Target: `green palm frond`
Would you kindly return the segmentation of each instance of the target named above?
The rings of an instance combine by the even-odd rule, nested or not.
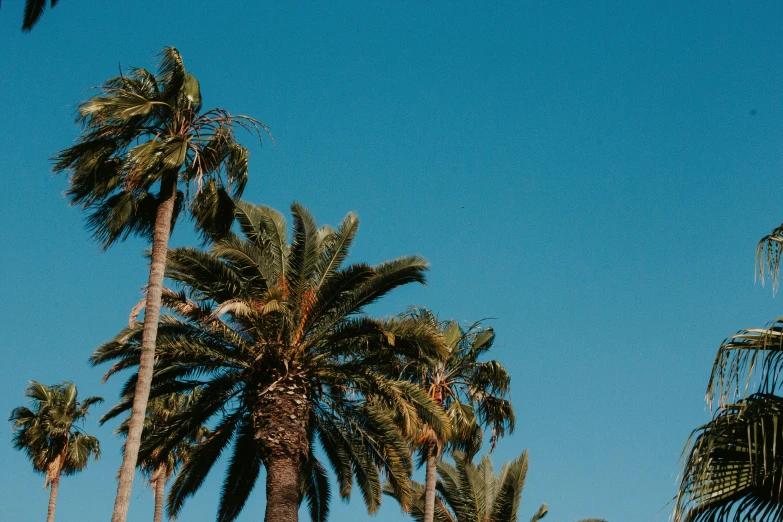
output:
[[[768,235],[763,238],[758,244],[756,254],[756,258],[757,274],[763,284],[765,280],[765,275],[769,275],[772,281],[773,292],[776,291],[779,285],[779,276],[781,260],[781,254],[783,254],[783,224]]]
[[[708,405],[715,399],[720,406],[742,398],[747,395],[753,379],[758,378],[758,391],[764,393],[774,393],[778,386],[778,379],[783,367],[783,317],[772,322],[764,328],[742,330],[723,342],[718,351],[708,386],[707,395]]]
[[[675,522],[697,522],[717,520],[728,520],[779,519],[783,514],[783,453],[777,451],[778,441],[783,442],[783,399],[774,395],[756,393],[734,404],[724,406],[717,411],[712,421],[696,430],[693,435],[693,442],[685,462],[674,517]]]

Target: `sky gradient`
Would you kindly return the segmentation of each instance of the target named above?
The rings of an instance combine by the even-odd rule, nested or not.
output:
[[[143,241],[130,240],[102,253],[84,228],[84,215],[62,198],[67,179],[51,175],[51,157],[78,137],[73,108],[94,87],[129,65],[154,69],[158,50],[175,45],[201,84],[204,104],[254,116],[270,126],[274,139],[259,147],[249,135],[251,177],[244,198],[285,212],[294,200],[310,208],[319,223],[335,224],[350,210],[362,221],[350,260],[374,263],[405,254],[421,254],[432,263],[427,286],[403,288],[372,308],[374,314],[392,314],[418,304],[466,324],[486,317],[498,335],[492,355],[510,370],[518,430],[500,443],[493,456],[497,466],[529,449],[530,465],[520,516],[527,521],[543,501],[549,504],[551,522],[598,516],[613,521],[667,521],[676,487],[680,453],[691,430],[710,419],[702,398],[720,340],[743,327],[760,327],[780,313],[780,298],[753,280],[755,243],[783,220],[779,187],[783,165],[783,5],[741,2],[473,2],[314,2],[278,7],[269,2],[135,2],[62,0],[28,35],[20,32],[23,0],[5,0],[0,11],[0,171],[3,180],[0,276],[0,415],[21,404],[27,381],[76,381],[82,396],[103,395],[108,404],[95,408],[96,418],[115,402],[121,380],[99,384],[104,370],[86,363],[92,350],[121,330],[146,281]],[[120,458],[114,422],[100,428],[92,418],[85,430],[101,438],[104,458],[61,484],[56,520],[105,521],[111,515]],[[24,456],[10,447],[10,425],[0,446],[0,521],[28,522],[43,519],[48,495]],[[213,521],[223,472],[218,469],[179,516],[189,522]],[[137,480],[129,521],[152,517],[152,490]],[[359,496],[346,505],[335,498],[331,520],[368,520]],[[239,521],[263,519],[263,485],[260,481]],[[395,503],[387,498],[375,521],[403,520]],[[172,245],[197,243],[187,223],[177,224]]]

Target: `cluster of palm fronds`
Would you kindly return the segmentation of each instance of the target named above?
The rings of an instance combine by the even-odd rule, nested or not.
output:
[[[707,391],[707,403],[717,406],[712,420],[694,431],[687,445],[680,490],[675,502],[674,522],[780,520],[783,515],[783,397],[778,395],[783,361],[783,317],[763,328],[742,330],[722,343],[715,360]],[[777,287],[783,241],[783,227],[779,227],[759,243],[757,254],[759,273],[763,281],[765,274],[772,275],[773,287]]]

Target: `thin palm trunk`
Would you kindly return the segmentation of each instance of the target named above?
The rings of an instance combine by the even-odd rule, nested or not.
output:
[[[126,522],[130,502],[130,498],[148,401],[152,382],[156,340],[161,304],[162,292],[172,218],[176,199],[176,174],[171,174],[163,178],[161,189],[161,200],[156,215],[146,301],[141,354],[137,380],[122,464],[119,474],[119,481],[112,522]]]
[[[60,477],[59,473],[50,483],[50,494],[48,507],[47,522],[53,522],[55,515],[56,501],[59,487]]]
[[[153,477],[154,501],[155,501],[154,514],[154,522],[163,522],[163,509],[165,489],[166,480],[168,475],[167,471],[167,467],[165,464],[161,464],[155,471]]]
[[[425,485],[425,497],[424,522],[434,522],[435,501],[435,497],[437,477],[437,473],[438,453],[437,449],[433,444],[427,451]]]

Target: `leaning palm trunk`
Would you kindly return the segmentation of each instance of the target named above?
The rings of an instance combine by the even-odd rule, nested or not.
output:
[[[163,511],[165,486],[168,476],[168,469],[166,464],[161,464],[156,469],[152,477],[151,484],[153,488],[154,496],[154,522],[163,522]]]
[[[295,373],[298,369],[285,374],[260,389],[256,410],[253,419],[255,438],[261,449],[261,458],[267,471],[266,488],[266,505],[265,522],[298,522],[298,509],[302,499],[301,481],[303,468],[309,453],[310,446],[307,426],[311,411],[310,400],[306,395],[307,383]]]
[[[128,427],[128,435],[125,443],[123,459],[119,474],[119,481],[112,522],[126,522],[133,481],[135,472],[148,401],[152,382],[157,332],[160,313],[164,276],[172,218],[176,199],[176,173],[163,177],[161,188],[161,199],[156,214],[145,310],[141,355],[132,409]]]
[[[50,483],[50,494],[48,507],[47,522],[53,522],[55,515],[56,501],[59,487],[60,477],[58,474]]]
[[[434,522],[435,502],[435,496],[437,480],[437,466],[439,459],[437,447],[434,445],[426,451],[428,451],[426,462],[425,491],[425,499],[424,522]]]

